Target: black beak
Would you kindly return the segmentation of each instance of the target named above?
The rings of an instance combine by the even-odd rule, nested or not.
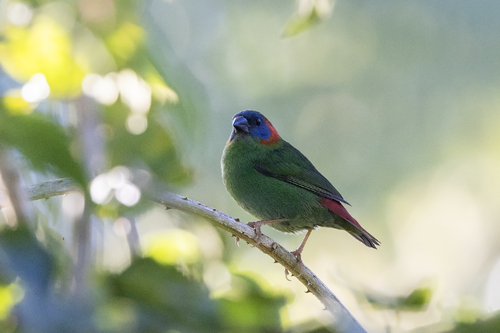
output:
[[[233,119],[233,123],[232,124],[236,132],[243,132],[247,134],[249,133],[249,126],[248,122],[246,118],[242,116],[238,116]]]

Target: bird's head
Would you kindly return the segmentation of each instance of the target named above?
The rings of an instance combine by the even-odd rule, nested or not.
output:
[[[268,145],[276,143],[281,139],[276,130],[267,118],[257,111],[249,110],[245,110],[234,115],[232,123],[233,129],[230,137],[228,143],[238,138],[250,138],[260,143]]]

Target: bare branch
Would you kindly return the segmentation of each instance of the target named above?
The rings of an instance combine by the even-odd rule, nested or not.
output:
[[[82,96],[75,100],[74,106],[78,115],[79,121],[77,124],[77,128],[79,136],[79,143],[83,158],[83,165],[87,178],[90,179],[100,171],[104,169],[104,147],[102,137],[98,134],[98,130],[100,122],[97,104],[94,100],[86,96]],[[83,215],[73,223],[73,231],[76,259],[76,263],[74,273],[76,290],[80,293],[85,293],[87,288],[87,273],[89,269],[92,253],[91,224],[92,201],[87,197]]]
[[[283,266],[305,286],[307,290],[316,296],[333,315],[336,323],[336,329],[340,332],[347,332],[351,333],[366,332],[352,315],[320,279],[308,268],[302,264],[298,264],[296,258],[288,251],[269,237],[261,235],[260,244],[256,247],[272,258]],[[206,218],[215,226],[227,231],[233,235],[253,245],[257,243],[254,229],[230,216],[213,208],[191,199],[169,192],[161,192],[153,195],[153,200],[167,207],[194,214]],[[39,198],[47,198],[51,196],[60,195],[64,190],[71,191],[75,190],[76,186],[71,186],[71,182],[66,179],[60,179],[43,183],[30,187],[28,192],[32,200]],[[51,190],[42,195],[40,189],[44,189]]]
[[[28,196],[31,201],[43,199],[47,199],[54,196],[64,195],[70,192],[80,191],[80,188],[71,179],[63,178],[40,183],[32,186],[27,187],[26,189]]]
[[[11,216],[12,220],[7,219],[8,223],[12,226],[19,224],[28,224],[32,219],[33,212],[27,204],[28,200],[28,197],[25,190],[21,185],[21,183],[18,166],[16,165],[16,161],[12,153],[4,149],[0,145],[0,187],[4,192],[4,199],[8,205],[12,206],[13,215]]]

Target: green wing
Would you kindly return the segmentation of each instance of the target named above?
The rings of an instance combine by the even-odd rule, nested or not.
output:
[[[287,142],[283,140],[283,146],[267,153],[266,158],[257,161],[254,167],[257,171],[266,176],[275,178],[291,184],[309,191],[321,197],[332,199],[350,205],[335,188],[313,165],[302,153]]]

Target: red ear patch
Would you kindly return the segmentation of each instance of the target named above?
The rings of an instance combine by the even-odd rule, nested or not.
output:
[[[277,143],[281,138],[277,131],[270,122],[266,119],[265,122],[269,129],[270,129],[271,133],[270,137],[267,139],[261,139],[260,143],[267,145],[271,145]]]

